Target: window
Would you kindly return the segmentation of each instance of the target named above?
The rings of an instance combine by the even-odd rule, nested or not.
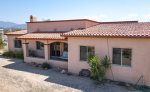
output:
[[[127,66],[131,66],[131,62],[132,50],[127,48],[113,48],[113,64],[115,64]]]
[[[50,48],[51,54],[51,56],[55,56],[59,57],[61,53],[60,49],[61,51],[60,44],[59,42],[55,42],[51,44],[51,50]]]
[[[44,43],[37,41],[36,42],[36,47],[38,50],[42,50],[44,47]]]
[[[55,43],[51,43],[50,46],[50,54],[51,52],[50,57],[52,59],[60,60],[67,61],[68,59],[68,44],[63,42],[53,42]]]
[[[22,48],[22,45],[21,40],[19,40],[15,39],[14,42],[14,47],[17,48]]]
[[[68,53],[68,44],[66,43],[64,43],[64,51],[67,51]]]
[[[89,55],[94,55],[95,51],[94,52],[94,47],[84,46],[80,46],[80,60],[85,61],[87,61]]]

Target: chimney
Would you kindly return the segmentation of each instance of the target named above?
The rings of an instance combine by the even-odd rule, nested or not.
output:
[[[30,18],[30,22],[36,22],[37,21],[37,17],[31,15]]]

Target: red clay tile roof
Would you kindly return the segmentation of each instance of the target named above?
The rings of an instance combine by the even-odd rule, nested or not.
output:
[[[47,40],[52,40],[50,39],[57,40],[63,40],[67,38],[65,37],[60,36],[61,33],[30,33],[28,34],[27,34],[17,37],[19,39],[34,39]]]
[[[27,30],[19,30],[21,31],[17,31],[5,33],[5,35],[23,35],[27,33]]]
[[[70,32],[64,33],[63,32],[62,36],[72,36],[76,37],[74,36],[79,37],[77,36],[85,37],[89,36],[94,37],[150,37],[150,22],[143,22],[143,23],[141,22],[137,23],[139,22],[135,23],[137,22],[133,23],[102,23],[98,25],[92,27],[86,28],[88,29],[79,30],[75,30]]]

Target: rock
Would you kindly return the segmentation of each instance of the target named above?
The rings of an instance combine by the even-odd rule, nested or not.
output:
[[[132,86],[128,83],[126,83],[126,86],[128,87]]]
[[[121,86],[126,86],[126,83],[124,82],[118,82],[118,85]]]
[[[62,70],[61,73],[64,74],[66,73],[66,70]]]
[[[83,69],[79,72],[79,76],[90,77],[90,71],[87,69]]]
[[[68,72],[67,71],[67,75],[72,75],[72,73]]]
[[[41,65],[40,64],[36,64],[35,67],[41,67]]]
[[[37,64],[34,62],[30,62],[29,65],[34,66]]]

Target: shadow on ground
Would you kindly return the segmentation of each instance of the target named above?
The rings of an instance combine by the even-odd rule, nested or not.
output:
[[[25,63],[23,63],[23,60],[13,59],[9,59],[10,62],[14,62],[12,63],[4,66],[2,67],[16,70],[28,72],[42,75],[48,76],[47,80],[46,78],[45,81],[59,84],[70,87],[77,89],[78,89],[88,92],[88,91],[91,92],[86,88],[93,86],[95,89],[96,84],[94,87],[92,81],[88,79],[90,78],[86,78],[75,76],[62,74],[51,69],[47,70],[44,70],[38,67],[34,67],[29,65]]]
[[[34,67],[29,65],[25,63],[23,63],[23,60],[13,59],[8,59],[9,62],[13,62],[10,64],[2,66],[5,68],[17,70],[22,71],[28,72],[32,73],[37,74],[48,76],[48,78],[43,81],[45,81],[58,84],[73,88],[81,90],[85,92],[98,92],[98,90],[102,92],[116,92],[117,89],[118,91],[124,89],[123,87],[119,87],[116,85],[104,84],[106,85],[95,85],[92,80],[88,79],[90,78],[76,76],[70,75],[62,74],[59,72],[57,72],[51,69],[47,70],[44,70],[38,67]],[[125,91],[120,91],[123,92],[127,92],[127,90]],[[1,55],[0,58],[2,58]],[[116,89],[113,89],[114,88]]]

